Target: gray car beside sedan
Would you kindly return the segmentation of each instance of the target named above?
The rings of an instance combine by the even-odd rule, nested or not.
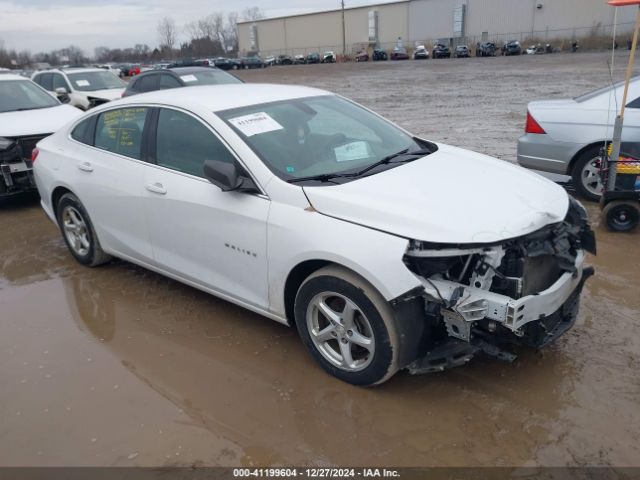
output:
[[[606,146],[612,137],[613,124],[622,99],[624,83],[613,84],[571,99],[536,101],[529,103],[525,133],[519,140],[517,158],[520,165],[528,168],[556,174],[569,175],[578,193],[584,198],[594,201],[599,200],[603,189],[600,178],[601,158],[602,148]],[[622,140],[629,143],[640,142],[640,77],[634,77],[630,86]]]

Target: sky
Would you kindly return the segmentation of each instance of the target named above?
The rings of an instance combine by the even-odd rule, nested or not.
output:
[[[73,44],[80,47],[87,55],[92,56],[97,45],[115,48],[130,47],[137,43],[148,44],[152,49],[158,44],[157,25],[159,20],[166,16],[174,18],[179,31],[178,42],[186,39],[182,28],[185,23],[215,12],[241,11],[248,7],[259,7],[267,17],[272,17],[339,8],[340,0],[130,0],[0,0],[0,41],[6,49],[28,50],[32,53],[55,50]],[[382,2],[374,0],[345,0],[346,7]]]

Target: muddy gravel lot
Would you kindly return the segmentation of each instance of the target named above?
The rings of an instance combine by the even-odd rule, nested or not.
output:
[[[370,389],[352,387],[324,374],[307,355],[295,331],[189,287],[119,260],[94,270],[79,266],[68,254],[57,228],[45,217],[36,200],[24,199],[0,207],[0,465],[223,465],[536,466],[595,465],[640,466],[640,233],[614,236],[599,225],[597,206],[588,206],[598,239],[598,256],[589,259],[598,273],[587,283],[576,327],[544,352],[523,351],[513,366],[480,357],[463,368],[426,376],[399,374],[382,387]],[[238,73],[247,81],[305,84],[335,91],[361,102],[420,135],[513,161],[528,102],[534,98],[573,96],[608,82],[606,54],[578,54],[416,62],[278,67]],[[623,55],[617,60],[616,78],[623,63]]]

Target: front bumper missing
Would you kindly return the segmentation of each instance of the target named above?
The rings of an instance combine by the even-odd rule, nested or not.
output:
[[[480,352],[503,361],[512,362],[518,357],[503,349],[504,345],[520,345],[537,348],[545,347],[569,330],[574,324],[578,313],[580,294],[587,279],[595,273],[593,267],[584,267],[585,253],[580,250],[575,258],[574,272],[565,272],[549,287],[543,291],[517,299],[482,289],[471,287],[447,280],[437,279],[422,280],[425,298],[434,304],[440,304],[439,314],[447,335],[434,343],[407,367],[410,373],[417,374],[436,372],[463,365]]]
[[[0,182],[3,182],[5,187],[4,192],[1,196],[9,196],[24,192],[32,191],[36,189],[35,182],[33,176],[32,166],[31,161],[26,160],[16,162],[0,164]]]
[[[406,367],[410,374],[421,374],[438,372],[463,365],[470,361],[475,355],[482,353],[505,362],[511,363],[517,359],[516,355],[506,351],[499,346],[504,337],[494,336],[478,329],[472,329],[471,340],[465,341],[450,337]],[[576,286],[564,303],[554,312],[550,315],[539,318],[537,322],[531,322],[525,325],[522,337],[512,337],[504,343],[520,344],[537,348],[542,348],[550,344],[570,329],[575,323],[579,308],[580,295],[585,282],[595,272],[591,266],[583,269],[581,278]]]
[[[575,272],[564,272],[557,281],[544,291],[517,299],[485,290],[463,285],[464,291],[455,305],[450,307],[450,312],[457,316],[461,325],[482,319],[494,320],[515,333],[520,332],[523,326],[531,322],[550,316],[560,308],[583,281],[585,274],[584,264],[585,253],[581,250],[575,258]],[[447,280],[434,279],[430,280],[421,279],[426,294],[435,299],[442,297],[447,298],[452,298],[456,290],[460,289],[461,284]]]

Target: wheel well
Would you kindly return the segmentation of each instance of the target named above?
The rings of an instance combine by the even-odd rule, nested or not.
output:
[[[605,140],[600,140],[602,141],[594,142],[584,147],[575,154],[571,160],[568,167],[567,175],[572,175],[574,166],[580,156],[585,152],[590,149],[604,144]],[[611,142],[607,142],[607,144]]]
[[[60,199],[64,194],[68,193],[72,193],[70,190],[64,187],[56,187],[52,193],[52,209],[55,216],[57,217],[57,205]]]
[[[294,304],[296,295],[300,287],[306,278],[316,271],[332,263],[324,260],[308,260],[297,265],[289,274],[285,283],[284,293],[285,313],[288,322],[291,326],[295,326]]]

